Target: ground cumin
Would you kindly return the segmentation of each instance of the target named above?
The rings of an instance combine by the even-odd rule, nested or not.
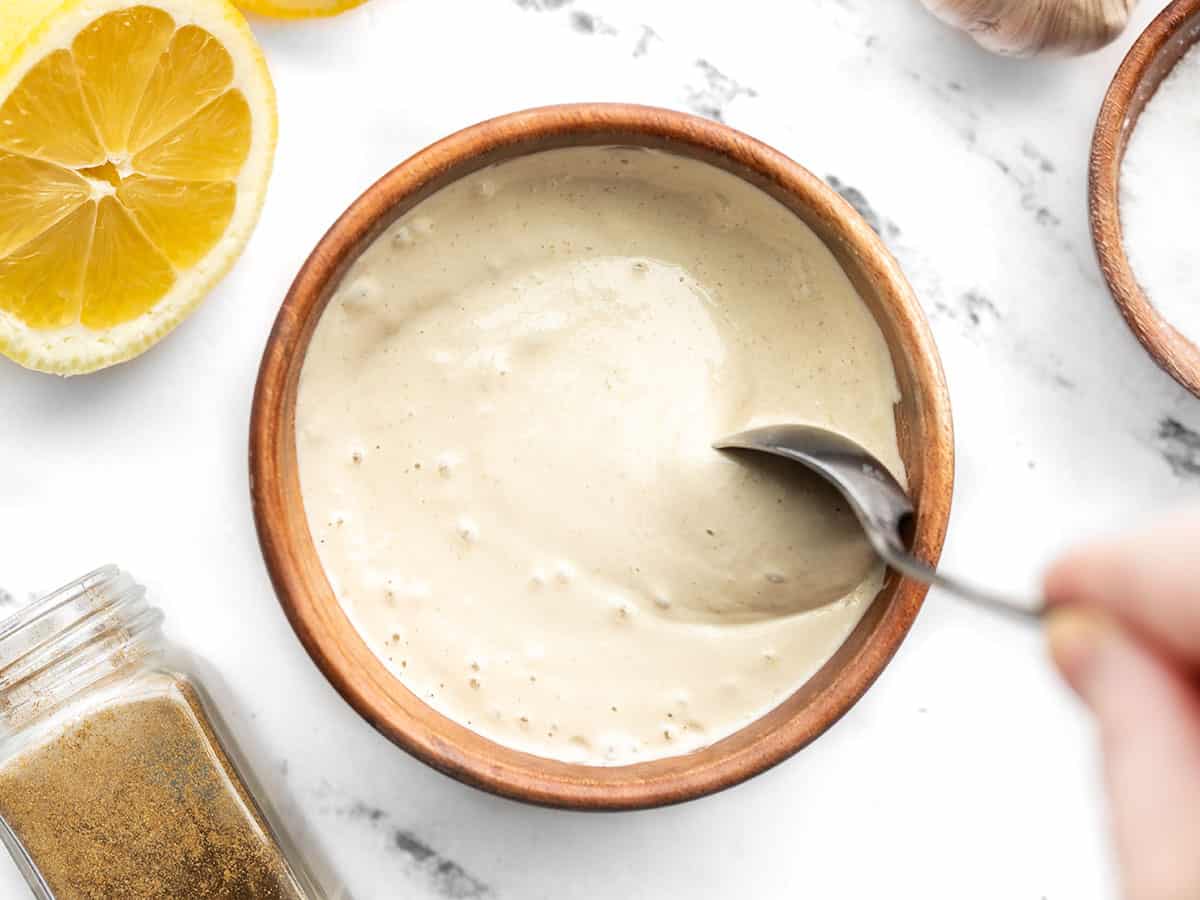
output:
[[[178,681],[169,691],[105,706],[48,741],[9,761],[0,771],[0,813],[28,851],[57,900],[180,900],[184,898],[219,898],[231,900],[305,900],[279,848],[215,736],[192,688]]]

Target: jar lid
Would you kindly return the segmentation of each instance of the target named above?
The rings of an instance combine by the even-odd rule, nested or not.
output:
[[[162,613],[145,600],[145,589],[128,574],[111,565],[96,570],[43,597],[0,622],[0,715],[13,727],[60,706],[63,700],[144,658],[160,644]]]

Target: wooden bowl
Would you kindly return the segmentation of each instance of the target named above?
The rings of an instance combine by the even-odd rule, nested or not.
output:
[[[1089,209],[1091,228],[1099,263],[1114,300],[1135,335],[1161,368],[1193,393],[1200,397],[1200,350],[1165,320],[1158,312],[1137,282],[1125,251],[1120,218],[1119,187],[1121,165],[1129,139],[1147,102],[1182,56],[1200,37],[1200,0],[1175,0],[1153,20],[1129,50],[1106,93],[1094,132],[1089,167]]]
[[[938,355],[920,306],[892,256],[860,216],[823,182],[780,153],[723,125],[681,113],[629,105],[587,104],[543,108],[508,115],[465,129],[417,153],[378,181],[334,224],[305,263],[285,299],[264,352],[253,405],[250,451],[252,501],[264,558],[283,607],[303,645],[334,686],[367,721],[409,753],[462,782],[523,801],[559,807],[608,810],[650,807],[687,800],[734,785],[782,761],[818,736],[851,707],[884,668],[908,630],[926,593],[925,587],[890,573],[879,596],[835,657],[781,706],[733,735],[695,753],[615,768],[570,764],[515,751],[484,738],[431,709],[391,675],[351,624],[326,580],[307,525],[298,477],[294,435],[297,385],[311,333],[340,277],[366,246],[401,214],[445,185],[484,166],[535,151],[578,145],[635,145],[657,148],[712,164],[752,182],[788,206],[826,242],[869,305],[891,349],[903,397],[896,410],[900,447],[917,509],[915,551],[928,562],[937,562],[947,525],[953,482],[953,439],[948,397]]]

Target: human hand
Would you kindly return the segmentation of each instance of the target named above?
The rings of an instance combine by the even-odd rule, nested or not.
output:
[[[1193,511],[1124,538],[1097,542],[1068,553],[1050,568],[1044,582],[1050,612],[1047,631],[1051,653],[1063,676],[1097,718],[1117,849],[1127,900],[1195,900],[1200,897],[1200,511]]]

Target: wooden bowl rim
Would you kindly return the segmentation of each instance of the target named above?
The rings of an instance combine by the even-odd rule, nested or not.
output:
[[[1143,107],[1139,106],[1129,120],[1131,109],[1160,53],[1185,26],[1196,23],[1200,0],[1175,0],[1157,15],[1132,45],[1117,70],[1103,100],[1094,131],[1089,162],[1089,221],[1099,264],[1114,301],[1134,335],[1159,366],[1192,393],[1200,397],[1200,349],[1179,332],[1161,315],[1137,282],[1126,253],[1120,218],[1120,171],[1128,139],[1136,127]],[[1166,69],[1152,87],[1156,89],[1170,69]]]
[[[516,145],[523,154],[564,138],[594,144],[664,141],[715,156],[785,192],[828,224],[853,254],[869,262],[878,294],[886,299],[892,319],[904,328],[926,435],[920,450],[926,475],[915,502],[922,513],[915,548],[930,564],[938,561],[947,528],[953,485],[953,436],[949,398],[939,356],[922,309],[891,253],[858,213],[824,182],[778,151],[723,124],[676,111],[627,104],[587,103],[543,107],[508,114],[468,127],[414,154],[365,191],[326,233],[302,267],[285,298],[265,348],[254,395],[249,446],[251,500],[264,560],[285,614],[310,657],[344,699],[375,728],[413,756],[465,784],[525,802],[571,809],[614,810],[656,807],[700,797],[740,783],[786,759],[828,729],[860,698],[894,655],[921,607],[926,587],[893,574],[874,603],[888,603],[866,642],[813,701],[739,750],[711,753],[743,731],[694,754],[668,758],[681,770],[654,775],[662,760],[617,767],[572,765],[510,750],[462,727],[426,706],[393,677],[363,641],[329,588],[305,525],[303,538],[293,537],[274,511],[287,509],[284,478],[295,477],[294,445],[280,475],[273,464],[294,434],[295,382],[289,395],[289,373],[298,373],[307,345],[306,322],[324,304],[324,294],[381,228],[391,211],[447,171],[456,171],[487,153]],[[329,632],[330,622],[352,631],[356,654],[363,649],[371,658],[357,667]],[[419,703],[436,728],[412,715],[405,704]],[[470,735],[469,747],[453,738],[462,731]],[[299,554],[300,565],[289,563],[289,550]],[[302,568],[319,573],[306,578]]]

